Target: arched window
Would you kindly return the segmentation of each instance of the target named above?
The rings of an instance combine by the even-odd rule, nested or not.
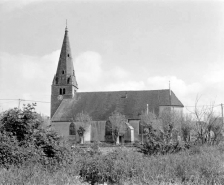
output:
[[[65,94],[65,88],[63,88],[63,94]]]
[[[62,95],[62,89],[60,87],[60,95]]]
[[[105,135],[112,135],[112,125],[110,121],[108,121],[110,120],[106,121],[105,130]]]
[[[110,121],[108,121],[110,120],[106,121],[105,128],[105,141],[108,142],[112,142],[113,141],[112,134],[112,125]]]
[[[69,127],[69,135],[76,135],[76,131],[74,122],[71,122],[70,126]]]
[[[70,82],[70,76],[67,80],[67,84],[71,83]]]
[[[66,72],[63,70],[62,73],[63,74]]]

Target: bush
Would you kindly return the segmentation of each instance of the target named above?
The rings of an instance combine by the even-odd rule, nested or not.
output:
[[[190,143],[179,143],[178,141],[174,142],[173,143],[171,139],[169,142],[166,142],[166,139],[164,139],[164,134],[158,130],[154,129],[153,127],[149,125],[148,127],[148,131],[146,135],[147,138],[144,144],[142,145],[137,145],[141,152],[147,155],[154,155],[161,154],[163,155],[172,153],[176,153],[186,149],[188,149],[192,146],[191,145]]]
[[[96,183],[96,182],[100,183],[107,182],[114,184],[120,183],[121,182],[128,178],[133,178],[131,177],[137,176],[141,167],[138,163],[142,158],[141,154],[135,153],[130,153],[126,151],[121,149],[118,149],[114,151],[105,155],[99,154],[92,156],[92,158],[88,157],[86,157],[83,161],[80,173],[80,175],[83,179],[83,180],[92,184]]]
[[[189,150],[183,151],[175,154],[159,155],[146,156],[142,154],[132,151],[128,148],[119,148],[105,155],[97,153],[93,154],[77,147],[74,147],[72,151],[73,153],[70,163],[59,168],[52,173],[51,169],[45,167],[45,165],[29,163],[24,163],[19,167],[10,167],[8,170],[0,169],[0,178],[2,183],[9,184],[82,184],[84,181],[92,184],[97,183],[107,182],[111,184],[184,184],[188,185],[199,184],[215,184],[220,185],[224,183],[224,171],[222,164],[224,157],[223,153],[219,149],[218,147],[200,147],[200,152],[193,153]]]
[[[49,167],[52,168],[52,167],[57,168],[70,162],[72,153],[71,153],[70,149],[63,144],[61,138],[49,127],[45,129],[42,129],[41,124],[43,121],[39,115],[35,111],[35,104],[31,105],[29,103],[26,107],[25,105],[22,110],[15,108],[4,112],[0,119],[0,166],[2,167],[9,168],[10,165],[19,166],[26,162],[40,163]]]
[[[0,167],[9,168],[11,165],[16,166],[14,165],[18,166],[22,165],[25,161],[32,159],[38,159],[38,151],[35,147],[31,146],[23,147],[20,146],[18,141],[14,137],[10,137],[5,134],[0,133]]]

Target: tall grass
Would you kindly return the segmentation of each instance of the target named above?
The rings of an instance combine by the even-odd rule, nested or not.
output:
[[[3,184],[69,184],[87,184],[86,181],[94,183],[91,179],[95,178],[96,182],[101,182],[105,181],[117,184],[186,184],[190,185],[197,184],[224,184],[224,146],[216,146],[208,147],[204,146],[202,147],[196,147],[189,150],[180,152],[176,154],[158,155],[147,157],[137,152],[131,151],[126,148],[117,149],[114,151],[107,154],[93,153],[84,153],[80,154],[80,152],[75,155],[73,162],[64,167],[63,167],[56,171],[52,172],[42,165],[29,163],[21,167],[15,167],[11,166],[8,170],[4,169],[0,169],[0,183]]]

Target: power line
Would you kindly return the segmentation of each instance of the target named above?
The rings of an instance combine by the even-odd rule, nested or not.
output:
[[[37,102],[44,103],[51,103],[49,102],[42,101],[30,100],[22,100],[25,101]]]
[[[18,100],[27,101],[35,102],[44,103],[51,103],[49,102],[37,100],[32,100],[18,99],[0,99],[1,100],[11,100],[20,101]],[[195,105],[197,106],[193,105],[187,105],[183,107],[198,107],[209,106],[216,107],[221,106],[221,104],[218,104],[214,105]]]
[[[18,100],[12,100],[10,101],[4,102],[0,103],[0,104],[9,103],[17,101]]]
[[[0,99],[1,100],[17,100],[18,101],[20,99]]]
[[[51,103],[49,102],[36,100],[32,100],[18,99],[0,99],[0,100],[4,101],[5,100],[18,101],[28,101],[33,102],[46,103]],[[3,103],[4,103],[4,102],[3,101]]]
[[[183,107],[202,107],[206,106],[217,107],[222,105],[220,104],[216,104],[218,105],[199,105],[189,106],[191,105],[187,106],[189,105]]]

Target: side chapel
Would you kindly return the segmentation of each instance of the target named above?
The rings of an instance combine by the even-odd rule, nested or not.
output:
[[[54,76],[51,88],[51,125],[58,133],[68,139],[72,139],[79,143],[80,139],[77,131],[81,123],[73,121],[78,113],[86,113],[93,119],[84,133],[84,142],[104,141],[108,133],[106,125],[110,124],[109,118],[112,113],[116,111],[124,115],[127,119],[126,128],[126,133],[119,139],[123,142],[131,142],[140,141],[142,137],[140,126],[140,116],[142,112],[147,110],[154,113],[158,117],[164,109],[177,110],[181,112],[184,106],[174,93],[168,89],[158,90],[123,91],[88,92],[78,92],[78,85],[75,74],[67,27],[66,27],[62,46],[57,69],[55,76]]]

